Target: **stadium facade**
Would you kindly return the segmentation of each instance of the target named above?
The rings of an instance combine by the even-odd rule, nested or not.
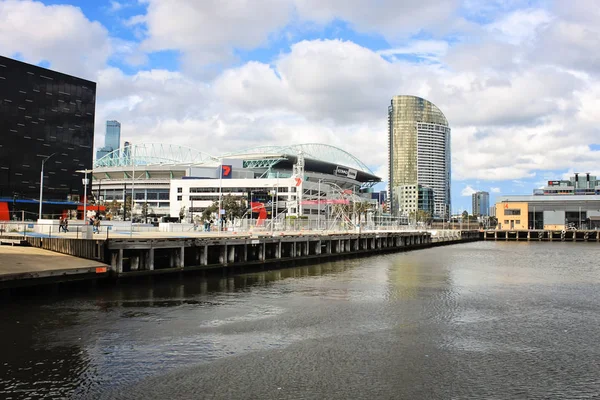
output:
[[[261,214],[267,218],[290,216],[314,219],[328,216],[334,204],[339,204],[349,200],[371,202],[371,188],[381,181],[365,164],[351,154],[333,146],[318,144],[303,144],[287,146],[263,146],[215,156],[188,147],[153,143],[132,145],[117,152],[110,153],[95,162],[92,185],[92,190],[97,200],[106,205],[114,202],[122,204],[126,197],[134,198],[134,216],[144,207],[151,216],[160,217],[185,215],[184,220],[191,221],[218,200],[228,195],[245,200],[251,207],[253,213]]]

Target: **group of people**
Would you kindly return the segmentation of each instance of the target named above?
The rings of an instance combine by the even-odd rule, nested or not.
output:
[[[100,217],[97,215],[89,218],[89,224],[92,225],[93,229],[93,233],[100,233]],[[59,227],[59,232],[69,232],[68,227],[69,222],[67,218],[66,217],[62,217],[60,218]]]

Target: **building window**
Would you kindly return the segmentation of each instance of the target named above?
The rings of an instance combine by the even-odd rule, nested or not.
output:
[[[180,187],[177,188],[177,193],[182,193],[182,188]]]
[[[182,201],[182,196],[180,195],[178,196],[177,197],[177,201]]]
[[[504,224],[508,224],[510,222],[508,220],[504,220]]]
[[[521,210],[519,209],[505,209],[504,211],[504,215],[509,215],[520,216],[521,214]]]
[[[519,224],[522,222],[519,220],[514,221],[517,223],[515,224]]]

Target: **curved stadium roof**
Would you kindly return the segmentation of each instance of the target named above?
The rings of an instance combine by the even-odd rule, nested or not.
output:
[[[330,145],[313,143],[282,146],[260,146],[216,156],[185,146],[156,143],[144,143],[142,144],[134,144],[123,149],[116,150],[95,161],[94,168],[128,166],[134,164],[138,166],[161,165],[198,165],[215,163],[222,158],[242,158],[246,156],[254,158],[261,156],[272,157],[287,155],[298,156],[301,152],[305,158],[346,166],[371,175],[375,175],[366,165],[353,155],[339,148]]]
[[[143,143],[141,144],[134,144],[107,154],[94,162],[94,168],[128,166],[134,164],[138,166],[159,165],[167,164],[174,165],[204,164],[219,159],[208,154],[189,147],[176,145],[157,143]]]

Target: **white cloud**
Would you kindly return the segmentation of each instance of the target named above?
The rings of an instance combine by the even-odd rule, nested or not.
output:
[[[49,62],[53,69],[94,80],[98,70],[104,67],[106,62],[112,51],[107,30],[99,23],[88,19],[79,8],[68,5],[54,5],[46,6],[40,2],[27,0],[22,1],[10,0],[0,1],[0,53],[12,57],[19,55],[24,61],[35,64],[45,61]]]
[[[349,41],[331,40],[301,41],[293,45],[290,53],[281,55],[272,66],[254,62],[250,62],[241,67],[225,71],[214,83],[215,91],[221,100],[244,111],[276,109],[285,109],[318,121],[331,120],[343,126],[361,121],[377,125],[382,133],[385,129],[385,121],[380,118],[385,111],[390,98],[400,90],[401,78],[400,69],[374,52]]]
[[[378,54],[385,56],[412,55],[431,61],[437,61],[448,52],[449,45],[447,42],[439,40],[415,40],[404,46],[399,46],[392,49],[389,49],[378,51]]]
[[[486,26],[486,29],[500,40],[508,42],[514,45],[527,44],[537,36],[538,30],[548,25],[554,18],[548,11],[540,9],[525,9],[523,10],[517,10],[504,16],[498,20]]]
[[[136,17],[131,23],[145,23],[147,36],[142,45],[143,49],[150,52],[165,50],[178,50],[183,52],[187,67],[191,71],[200,65],[220,62],[232,57],[234,48],[250,49],[266,43],[270,34],[286,25],[290,16],[291,4],[284,0],[205,0],[195,2],[187,0],[148,0],[147,13],[142,17]]]
[[[119,2],[114,0],[110,0],[110,8],[109,10],[113,12],[120,11],[124,6],[123,4]]]
[[[436,103],[448,118],[452,128],[453,179],[478,179],[482,181],[519,180],[542,175],[538,171],[561,170],[595,171],[600,163],[600,152],[590,150],[589,143],[598,143],[600,92],[599,70],[600,16],[594,1],[583,1],[571,6],[556,1],[549,10],[524,0],[500,1],[466,0],[460,8],[470,19],[457,17],[457,1],[408,3],[401,1],[381,0],[376,7],[364,0],[338,0],[186,1],[146,0],[147,13],[131,18],[126,24],[145,33],[142,42],[112,38],[101,24],[89,20],[78,8],[70,6],[46,6],[36,1],[0,0],[0,52],[11,57],[18,53],[28,62],[50,61],[51,68],[98,80],[97,118],[97,138],[102,139],[104,119],[119,119],[123,124],[123,135],[134,141],[165,141],[210,150],[216,153],[254,144],[320,142],[343,147],[383,174],[387,170],[386,111],[393,94],[415,94]],[[316,33],[325,24],[342,20],[357,30],[388,39],[391,48],[375,51],[347,40],[304,40],[297,42],[289,35],[290,45],[270,60],[250,61],[219,71],[211,79],[198,73],[208,64],[229,61],[237,49],[256,49],[292,33],[302,32],[307,22]],[[185,69],[177,72],[153,68],[128,75],[105,64],[116,59],[138,67],[148,62],[147,53],[170,49],[183,54]],[[443,38],[433,26],[446,25],[453,31],[452,41]],[[400,39],[421,29],[433,39]],[[114,1],[115,9],[127,3]]]
[[[466,185],[461,191],[461,196],[466,197],[472,196],[473,194],[477,192],[477,190],[472,188],[470,185]]]
[[[391,40],[426,29],[442,30],[455,15],[459,4],[459,0],[422,0],[418,2],[390,0],[378,0],[376,4],[367,0],[294,0],[300,18],[325,24],[335,19],[339,19],[350,22],[357,30],[365,32],[376,32],[381,33]]]
[[[491,187],[490,190],[491,193],[501,193],[501,189],[498,187]]]

